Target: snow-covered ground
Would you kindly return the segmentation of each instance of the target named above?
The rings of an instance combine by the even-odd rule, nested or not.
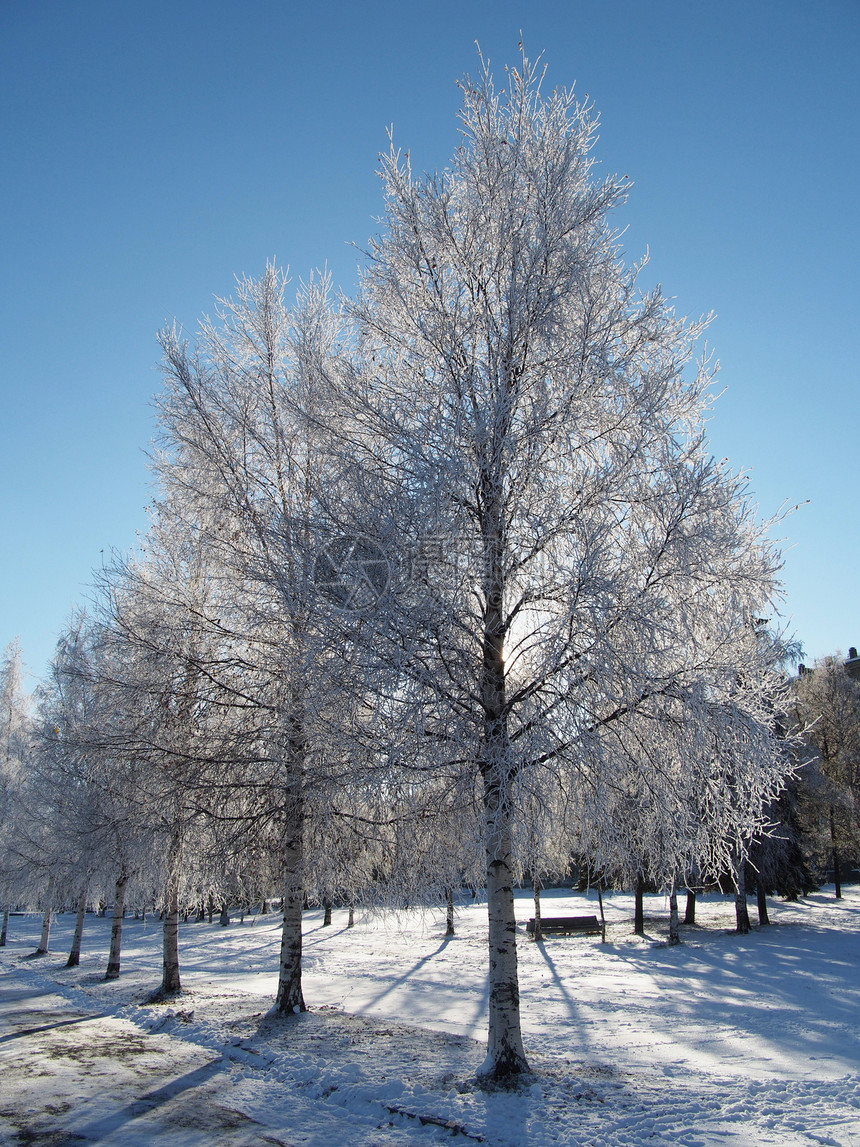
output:
[[[318,912],[305,914],[307,1014],[283,1020],[267,1018],[276,985],[278,919],[269,915],[229,926],[190,923],[182,928],[183,996],[169,1005],[148,1006],[142,1001],[160,979],[160,933],[157,921],[126,920],[121,980],[104,983],[110,921],[88,916],[80,969],[64,969],[74,918],[63,915],[53,926],[50,955],[33,960],[40,924],[37,917],[13,917],[7,949],[0,949],[0,1141],[12,1144],[309,1144],[322,1147],[484,1142],[502,1147],[542,1147],[549,1144],[817,1144],[860,1145],[860,889],[851,887],[840,902],[827,889],[795,905],[771,903],[772,925],[741,938],[733,934],[733,906],[728,898],[706,897],[680,948],[665,947],[665,902],[650,897],[645,940],[633,935],[630,897],[606,896],[607,938],[555,938],[536,945],[524,937],[532,902],[524,893],[518,905],[523,1024],[533,1077],[515,1094],[487,1093],[474,1085],[473,1073],[483,1059],[487,1001],[485,904],[461,906],[455,939],[445,940],[442,916],[413,912],[360,919],[351,931],[339,912],[325,929]],[[596,899],[561,891],[544,893],[544,915],[597,911]]]

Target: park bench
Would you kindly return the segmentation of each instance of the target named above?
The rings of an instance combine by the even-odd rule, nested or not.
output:
[[[575,934],[594,935],[600,935],[602,940],[605,941],[605,927],[597,917],[591,916],[553,917],[541,917],[541,934],[546,935],[571,935]],[[535,919],[531,918],[527,924],[527,933],[534,934],[535,929]]]

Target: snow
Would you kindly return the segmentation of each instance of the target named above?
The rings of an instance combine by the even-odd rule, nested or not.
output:
[[[733,934],[733,904],[725,897],[700,898],[697,927],[682,927],[683,945],[666,947],[666,904],[662,897],[646,898],[646,938],[633,936],[631,898],[606,895],[607,938],[554,938],[537,945],[524,937],[532,900],[524,893],[517,903],[523,1029],[533,1075],[512,1095],[477,1087],[474,1075],[483,1060],[487,1004],[486,905],[469,901],[458,908],[457,936],[445,940],[443,913],[369,915],[347,930],[345,910],[325,929],[317,911],[305,915],[305,997],[312,1011],[284,1020],[267,1015],[276,989],[279,919],[272,914],[229,926],[190,923],[181,928],[183,995],[168,1005],[146,1005],[146,994],[160,982],[160,926],[126,919],[121,979],[104,983],[111,920],[88,916],[80,968],[64,969],[74,918],[63,914],[54,923],[49,956],[33,958],[41,924],[37,916],[12,917],[7,948],[0,950],[0,1142],[197,1145],[202,1144],[378,1145],[482,1142],[503,1147],[579,1144],[860,1144],[860,888],[849,887],[840,902],[826,889],[797,904],[771,903],[772,925],[742,937]],[[596,912],[596,899],[559,889],[543,893],[543,915]]]

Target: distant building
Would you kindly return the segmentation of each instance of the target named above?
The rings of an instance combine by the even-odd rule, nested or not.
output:
[[[852,678],[860,680],[860,658],[858,654],[857,648],[853,646],[849,648],[848,657],[844,663],[844,667]],[[800,664],[798,667],[798,676],[801,676],[810,671],[806,665]]]

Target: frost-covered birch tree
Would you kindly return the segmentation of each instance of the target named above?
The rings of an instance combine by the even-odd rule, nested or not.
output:
[[[550,770],[586,790],[608,782],[605,772],[623,758],[606,747],[610,730],[663,697],[683,698],[695,689],[713,705],[730,695],[743,707],[735,688],[750,649],[739,636],[756,616],[767,616],[779,563],[749,500],[745,481],[710,456],[703,431],[714,367],[692,357],[705,323],[680,319],[658,289],[641,293],[635,267],[627,268],[607,218],[628,192],[623,180],[599,175],[592,153],[597,117],[565,90],[541,94],[542,69],[526,60],[497,91],[487,68],[463,85],[462,140],[447,170],[419,177],[394,145],[381,162],[386,211],[353,312],[361,351],[348,387],[349,454],[367,526],[398,555],[441,538],[433,591],[422,596],[413,577],[365,614],[375,656],[397,676],[396,692],[417,739],[449,739],[481,778],[489,913],[489,1036],[482,1076],[506,1084],[528,1070],[520,1028],[512,858],[518,786],[529,771]],[[751,754],[748,767],[759,770],[742,816],[754,822],[757,802],[779,787],[779,765]],[[582,800],[600,826],[610,814],[605,804]]]
[[[775,705],[785,706],[789,696],[782,664],[788,651],[783,642],[749,625],[733,634],[735,664],[744,666],[744,673],[718,690],[713,682],[658,692],[604,727],[599,757],[588,765],[587,784],[581,786],[579,844],[596,870],[636,889],[636,931],[642,931],[641,894],[646,882],[666,891],[670,898],[670,943],[678,941],[676,887],[691,870],[714,882],[735,870],[747,855],[752,839],[764,826],[769,795],[789,770],[792,741],[775,735]]]
[[[231,705],[236,696],[224,694],[223,670],[233,659],[223,654],[223,634],[209,620],[217,614],[222,585],[206,561],[198,531],[188,530],[168,504],[155,502],[151,510],[151,525],[140,553],[116,558],[101,575],[103,630],[102,688],[114,698],[115,716],[103,733],[105,746],[135,772],[135,795],[142,811],[138,819],[158,845],[156,862],[147,866],[148,874],[161,884],[160,905],[163,910],[163,975],[157,998],[175,995],[181,990],[178,940],[180,916],[189,888],[199,881],[204,860],[200,839],[206,815],[215,802],[216,777],[224,778],[224,741],[231,740],[237,725]]]
[[[78,905],[92,855],[84,846],[89,819],[90,803],[82,765],[84,754],[76,734],[66,740],[63,735],[69,728],[77,726],[81,713],[80,698],[66,698],[63,704],[57,704],[54,687],[84,622],[79,614],[60,635],[48,678],[36,691],[26,766],[20,773],[17,789],[17,828],[12,853],[20,895],[30,899],[38,886],[38,900],[43,910],[43,927],[38,953],[47,951],[53,912],[56,906],[72,900]]]
[[[103,896],[113,903],[112,932],[106,979],[119,976],[125,896],[153,852],[153,834],[147,831],[146,800],[140,785],[139,763],[121,742],[120,730],[128,727],[129,698],[126,691],[117,688],[117,677],[130,671],[127,658],[121,668],[111,660],[111,647],[103,628],[80,611],[74,615],[61,634],[49,673],[39,690],[38,756],[35,765],[40,797],[38,805],[50,819],[43,834],[58,862],[61,858],[66,895],[76,903],[77,919],[68,966],[78,964],[86,904],[89,896]]]
[[[292,311],[284,302],[286,275],[270,264],[261,278],[239,280],[235,297],[218,301],[217,319],[201,322],[196,347],[190,348],[175,329],[161,333],[165,388],[158,400],[163,450],[158,462],[159,477],[187,522],[197,529],[234,588],[231,624],[254,652],[257,703],[268,712],[261,763],[269,779],[267,818],[277,833],[284,913],[276,1009],[286,1014],[305,1009],[301,983],[301,934],[306,806],[309,784],[327,783],[326,750],[332,726],[323,715],[327,707],[328,647],[314,624],[315,591],[313,574],[321,496],[327,474],[322,430],[326,422],[329,362],[337,353],[341,322],[330,303],[328,279],[315,278],[302,290]]]

